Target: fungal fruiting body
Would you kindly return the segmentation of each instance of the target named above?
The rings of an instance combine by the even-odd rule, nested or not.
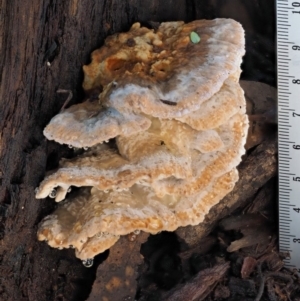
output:
[[[83,68],[85,76],[83,86],[86,92],[101,91],[98,101],[89,100],[66,109],[53,118],[44,130],[46,138],[68,145],[86,149],[84,153],[72,159],[61,159],[59,168],[44,179],[37,190],[36,198],[44,198],[51,195],[60,203],[54,213],[44,219],[39,226],[38,239],[47,241],[50,246],[57,248],[75,248],[76,256],[86,261],[112,246],[121,235],[143,231],[154,234],[164,230],[173,231],[181,226],[199,224],[210,209],[232,190],[238,178],[237,167],[243,154],[248,126],[248,120],[246,115],[244,94],[239,84],[240,66],[244,52],[244,32],[240,24],[230,19],[200,20],[189,23],[179,22],[162,23],[157,30],[147,29],[136,22],[127,33],[116,34],[107,38],[104,46],[92,53],[92,63]],[[77,191],[67,196],[71,186],[83,187]],[[115,144],[105,142],[114,138]]]

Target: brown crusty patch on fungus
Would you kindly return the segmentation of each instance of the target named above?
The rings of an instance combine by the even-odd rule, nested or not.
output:
[[[62,202],[53,214],[46,218],[40,225],[38,232],[38,236],[39,240],[46,240],[50,246],[58,248],[68,248],[70,245],[76,249],[76,255],[82,259],[90,258],[98,254],[99,249],[95,247],[94,254],[92,249],[94,245],[92,242],[89,249],[89,239],[94,237],[100,233],[104,233],[108,237],[113,236],[112,239],[117,239],[118,235],[125,235],[137,230],[142,230],[154,234],[164,230],[173,231],[180,226],[195,225],[202,221],[210,208],[231,190],[238,178],[236,169],[233,170],[223,175],[211,183],[211,187],[206,191],[200,192],[198,195],[190,197],[165,195],[162,199],[156,196],[150,187],[139,185],[135,185],[127,191],[111,191],[108,193],[95,189],[84,188],[80,194],[73,198],[71,197]],[[104,251],[103,247],[100,251]]]
[[[220,89],[223,83],[231,74],[235,74],[239,69],[241,62],[241,58],[244,53],[244,31],[239,23],[230,19],[217,19],[213,20],[198,20],[190,23],[178,22],[170,22],[162,23],[157,31],[141,27],[139,23],[135,23],[129,32],[110,36],[106,40],[104,46],[92,53],[92,64],[83,67],[85,76],[83,86],[86,91],[103,86],[103,92],[100,97],[102,103],[106,106],[116,108],[119,112],[133,111],[137,113],[141,112],[155,117],[166,118],[180,117],[198,109],[203,101],[207,100]],[[197,32],[201,38],[200,42],[196,44],[191,43],[189,35],[193,31]],[[127,40],[135,40],[135,45],[128,45]],[[169,105],[160,100],[171,102],[177,105]]]

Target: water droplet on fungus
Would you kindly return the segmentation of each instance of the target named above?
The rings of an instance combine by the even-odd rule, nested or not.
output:
[[[92,267],[94,260],[93,258],[87,258],[89,259],[82,260],[82,264],[86,267],[88,267],[86,268]]]
[[[51,198],[55,198],[56,196],[56,189],[54,189],[50,192],[49,197]]]
[[[136,234],[132,233],[128,234],[128,240],[131,242],[135,241],[137,237]]]

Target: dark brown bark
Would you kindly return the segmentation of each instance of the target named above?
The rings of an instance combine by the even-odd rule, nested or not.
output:
[[[184,285],[181,285],[181,287],[177,287],[165,294],[164,295],[161,300],[170,301],[191,301],[196,300],[203,301],[207,295],[212,289],[225,275],[229,268],[229,263],[227,262],[222,264],[217,265],[209,269],[204,270],[200,272],[192,279]]]
[[[134,300],[137,289],[138,268],[143,262],[143,256],[140,254],[141,244],[147,240],[149,235],[148,233],[141,232],[138,236],[133,233],[126,236],[122,236],[116,244],[111,249],[110,247],[109,255],[105,262],[98,267],[96,277],[92,290],[87,301],[110,300]],[[134,240],[131,238],[135,237]]]
[[[122,0],[82,1],[68,0],[64,1],[36,0],[0,0],[0,159],[0,300],[85,300],[89,293],[96,270],[84,268],[71,251],[60,251],[52,249],[36,240],[37,225],[42,218],[53,209],[54,205],[47,200],[38,201],[34,197],[34,190],[44,175],[45,170],[56,165],[59,157],[68,154],[68,149],[57,144],[47,142],[41,132],[53,115],[59,111],[66,99],[66,95],[55,93],[59,89],[70,89],[74,96],[70,104],[81,101],[83,97],[81,86],[83,75],[81,69],[83,64],[88,63],[91,51],[100,46],[107,35],[128,29],[133,22],[139,21],[145,24],[149,21],[190,20],[199,18],[232,17],[241,20],[251,36],[258,30],[262,36],[269,36],[267,45],[262,47],[272,49],[268,43],[272,43],[273,36],[263,27],[257,28],[256,23],[261,20],[273,19],[273,1],[254,1],[252,6],[242,4],[244,1],[236,1],[246,14],[247,10],[255,14],[254,23],[250,17],[240,17],[237,10],[228,9],[228,2],[184,0]],[[251,65],[250,59],[260,56],[255,48],[246,66]],[[264,78],[269,82],[274,82],[274,78],[268,76]],[[270,6],[272,10],[265,14]],[[250,72],[248,77],[254,76]]]

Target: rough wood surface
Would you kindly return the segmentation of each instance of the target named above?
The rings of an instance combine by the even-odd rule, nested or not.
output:
[[[81,69],[83,64],[88,63],[91,51],[99,47],[107,35],[126,30],[134,21],[141,21],[144,25],[147,21],[190,20],[202,18],[232,17],[242,22],[248,33],[248,50],[244,65],[246,78],[257,80],[261,79],[274,84],[274,65],[272,61],[274,54],[274,1],[258,0],[250,3],[236,0],[230,6],[228,0],[222,1],[168,0],[164,1],[154,0],[124,0],[82,1],[68,0],[64,1],[36,0],[29,1],[13,0],[0,0],[0,186],[0,300],[8,301],[13,300],[85,300],[88,296],[95,277],[96,268],[86,269],[74,256],[73,252],[54,250],[36,240],[36,228],[41,219],[53,210],[54,204],[48,200],[37,201],[34,197],[34,189],[43,177],[46,170],[55,167],[60,157],[70,155],[70,149],[46,141],[42,134],[43,129],[53,115],[60,110],[66,99],[66,95],[55,93],[59,89],[68,89],[74,93],[70,104],[81,101],[84,97],[81,87],[83,75]],[[267,21],[271,26],[262,26]]]
[[[222,229],[226,231],[233,230],[238,231],[243,234],[243,237],[232,242],[227,248],[227,252],[234,252],[239,250],[250,246],[257,245],[261,242],[265,242],[267,244],[272,241],[272,236],[273,230],[267,218],[261,215],[255,214],[242,214],[238,217],[234,216],[223,219],[219,224]]]
[[[206,269],[200,272],[192,279],[184,285],[177,287],[166,293],[162,296],[161,300],[170,301],[187,301],[200,300],[198,301],[204,300],[207,295],[224,276],[229,268],[229,262],[225,262],[227,263],[220,264],[208,269]]]
[[[135,299],[137,288],[138,268],[143,261],[143,256],[140,254],[141,244],[147,240],[149,234],[142,232],[138,235],[131,234],[121,237],[117,243],[109,250],[109,255],[105,262],[98,267],[95,281],[91,293],[86,301],[107,301],[116,299],[129,301]]]
[[[247,150],[259,144],[266,139],[266,138],[274,133],[276,129],[275,125],[277,122],[277,89],[266,84],[258,82],[249,81],[241,80],[240,83],[245,93],[245,97],[247,105],[247,112],[249,119],[249,124],[250,124],[248,132],[247,142],[245,146]]]

